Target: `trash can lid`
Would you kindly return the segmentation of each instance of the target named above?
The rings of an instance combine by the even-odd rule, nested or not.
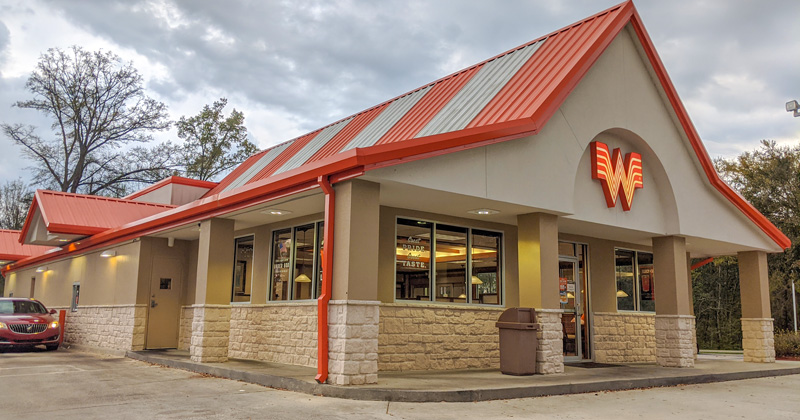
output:
[[[509,308],[502,313],[497,322],[508,323],[536,323],[535,314],[535,309],[531,308]]]

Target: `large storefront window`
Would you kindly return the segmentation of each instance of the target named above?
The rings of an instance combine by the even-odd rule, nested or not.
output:
[[[500,246],[502,238],[499,233],[416,220],[398,219],[396,227],[396,299],[464,303],[500,304],[501,288],[502,284]]]
[[[291,300],[314,299],[319,295],[321,280],[321,264],[320,251],[322,247],[321,239],[323,223],[318,222],[287,229],[273,231],[271,271],[272,286],[270,300]]]
[[[235,239],[235,247],[234,270],[233,276],[231,302],[249,302],[251,297],[253,258],[254,236],[247,236]]]
[[[615,254],[616,263],[617,305],[618,310],[639,311],[655,311],[655,299],[653,265],[653,253],[616,249]]]

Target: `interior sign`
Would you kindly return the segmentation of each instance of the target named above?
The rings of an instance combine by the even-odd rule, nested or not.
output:
[[[591,170],[593,179],[600,180],[608,208],[616,207],[617,197],[621,197],[622,206],[624,211],[630,211],[635,188],[643,188],[642,156],[637,153],[628,153],[623,160],[621,152],[619,148],[614,149],[613,156],[609,151],[608,145],[596,141],[590,143],[592,166]]]

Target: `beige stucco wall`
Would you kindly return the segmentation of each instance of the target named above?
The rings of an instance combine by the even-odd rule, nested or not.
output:
[[[135,241],[109,247],[117,252],[116,257],[104,258],[99,256],[104,249],[96,250],[89,253],[42,264],[48,268],[46,272],[36,273],[36,266],[13,272],[10,277],[5,293],[7,297],[12,291],[15,297],[30,297],[31,278],[35,278],[34,297],[49,307],[62,307],[69,306],[71,299],[73,282],[80,282],[81,286],[80,304],[89,306],[96,305],[131,305],[137,303],[137,288],[140,254],[140,241]]]
[[[495,323],[504,308],[471,307],[441,304],[400,303],[390,304],[380,304],[378,347],[378,370],[383,371],[434,370],[475,368],[499,368],[499,335]]]

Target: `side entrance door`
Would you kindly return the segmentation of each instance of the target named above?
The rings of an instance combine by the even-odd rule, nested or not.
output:
[[[181,294],[182,262],[176,258],[154,257],[151,274],[146,343],[146,349],[178,348],[178,334],[180,318],[180,300]]]
[[[583,358],[582,345],[582,330],[581,325],[583,310],[581,303],[582,285],[578,280],[577,269],[578,261],[574,258],[567,258],[562,256],[559,260],[559,296],[562,310],[564,311],[562,315],[563,341],[564,361],[579,361]]]

